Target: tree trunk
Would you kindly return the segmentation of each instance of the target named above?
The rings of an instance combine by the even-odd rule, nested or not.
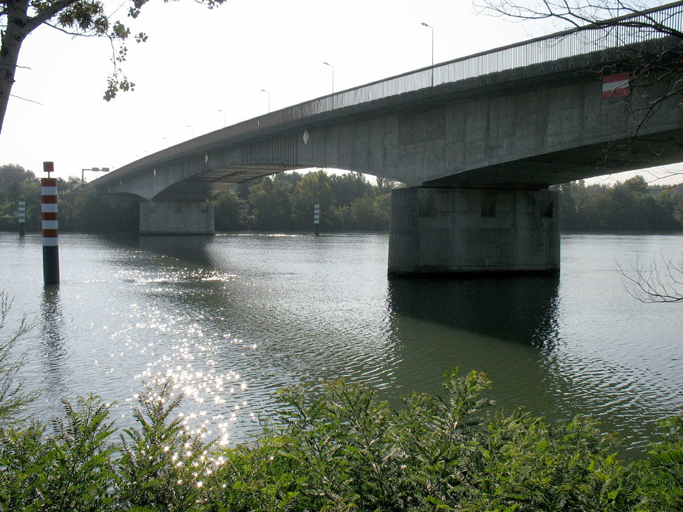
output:
[[[7,20],[7,26],[2,34],[0,50],[0,133],[1,133],[14,80],[20,50],[23,42],[28,32],[26,26],[28,6],[28,0],[21,0],[14,2],[9,2],[7,6],[8,13]]]

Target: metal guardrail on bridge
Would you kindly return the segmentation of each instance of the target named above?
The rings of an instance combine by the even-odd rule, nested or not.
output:
[[[282,118],[297,119],[388,97],[431,87],[452,83],[493,73],[580,56],[599,51],[615,50],[615,61],[617,49],[651,40],[659,39],[676,34],[680,35],[683,30],[683,1],[574,29],[491,50],[393,77],[289,107],[280,111]],[[675,44],[680,45],[683,41],[679,40]]]

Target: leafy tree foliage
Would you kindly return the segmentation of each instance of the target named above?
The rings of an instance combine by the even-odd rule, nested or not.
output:
[[[0,166],[0,229],[8,230],[13,223],[18,208],[18,201],[20,197],[25,197],[27,208],[27,216],[30,210],[33,219],[35,212],[35,207],[32,208],[33,204],[33,190],[30,184],[34,182],[38,183],[34,173],[26,170],[22,166],[9,164]],[[38,190],[38,204],[40,204],[39,187]],[[35,227],[26,225],[27,229],[33,229]]]
[[[303,175],[299,173],[281,173],[237,185],[214,198],[215,212],[215,226],[218,231],[255,230],[269,232],[308,231],[312,230],[313,206],[317,198],[321,207],[321,226],[324,231],[358,230],[385,231],[389,228],[390,190],[396,184],[383,181],[381,186],[372,184],[361,174],[328,175],[322,170]],[[95,233],[117,231],[138,231],[139,203],[132,198],[100,196],[88,187],[81,187],[79,177],[71,177],[67,180],[58,179],[60,230]],[[33,232],[40,230],[40,181],[32,172],[15,165],[0,166],[0,230],[17,230],[16,218],[19,198],[24,196],[26,207],[26,229]]]
[[[214,200],[216,229],[226,231],[252,230],[273,232],[310,231],[313,226],[313,213],[316,200],[320,206],[320,226],[323,231],[365,230],[370,231],[386,231],[389,227],[390,205],[390,190],[397,185],[384,179],[376,185],[370,183],[364,175],[357,173],[330,175],[321,170],[303,174],[295,172],[278,174],[243,184],[220,194]]]
[[[321,222],[321,229],[329,229],[330,224],[334,224],[334,218],[332,212],[332,208],[335,201],[333,196],[329,177],[323,170],[311,173],[307,173],[297,185],[292,196],[292,218],[295,225],[302,230],[311,225],[315,204],[319,203]]]
[[[568,232],[600,232],[623,231],[662,232],[683,231],[683,188],[679,186],[670,188],[650,187],[642,176],[636,176],[623,182],[612,185],[597,184],[588,186],[582,181],[559,185],[562,230]]]
[[[118,92],[133,90],[135,85],[122,73],[121,66],[126,59],[128,49],[127,44],[130,37],[139,43],[148,40],[145,33],[132,34],[130,29],[122,20],[113,20],[106,10],[104,0],[0,0],[0,133],[4,121],[18,63],[21,47],[27,36],[40,27],[47,26],[75,36],[103,37],[111,41],[113,70],[107,81],[104,99],[108,101],[114,98]],[[126,0],[127,7],[125,11],[129,19],[136,19],[148,0]],[[206,5],[211,9],[222,3],[226,0],[195,0]]]
[[[248,212],[248,205],[246,201],[240,198],[234,188],[222,193],[214,199],[215,211],[215,229],[218,231],[239,231],[247,224]]]
[[[340,207],[350,207],[353,202],[358,199],[370,195],[374,195],[379,189],[379,187],[374,187],[368,181],[364,175],[360,173],[351,172],[339,175],[330,175],[329,181],[335,204]]]
[[[71,176],[68,180],[58,179],[59,201],[59,230],[92,233],[119,231],[134,231],[138,229],[138,204],[136,200],[119,199],[117,203],[105,197],[99,196],[93,188],[81,187],[81,178]],[[40,181],[32,172],[15,165],[0,166],[0,230],[17,230],[18,201],[22,196],[25,200],[26,220],[25,230],[35,232],[41,230],[41,198]]]
[[[27,393],[23,391],[23,384],[16,380],[17,374],[23,364],[24,356],[16,354],[16,347],[18,340],[30,330],[32,326],[27,320],[26,316],[22,317],[15,332],[6,337],[3,332],[13,301],[7,297],[4,291],[0,291],[0,332],[3,336],[0,340],[0,424],[6,423],[11,420],[15,420],[24,408],[37,397],[37,393]]]
[[[34,172],[25,170],[22,166],[9,164],[7,165],[0,166],[0,193],[16,193],[18,189],[16,188],[25,180],[32,180],[36,178]]]
[[[282,177],[285,175],[277,175],[273,177],[267,176],[259,183],[249,188],[248,201],[252,210],[254,228],[258,230],[274,230],[279,231],[286,230],[291,223],[291,212],[290,197],[295,184],[289,179]]]
[[[218,231],[235,231],[250,230],[273,232],[311,231],[313,224],[313,206],[317,199],[320,205],[321,228],[326,232],[359,230],[366,231],[388,231],[390,216],[390,190],[397,185],[380,179],[375,185],[361,174],[330,175],[321,170],[302,175],[296,172],[282,173],[241,184],[220,194],[213,200],[215,207],[215,226]],[[588,185],[581,181],[559,185],[562,230],[566,232],[602,232],[619,231],[670,232],[683,230],[683,189],[679,187],[650,186],[641,175],[621,183]],[[80,178],[72,177],[66,180],[59,179],[59,212],[60,230],[96,233],[115,231],[137,231],[139,206],[135,199],[116,199],[99,196],[90,187],[80,187]],[[31,232],[40,230],[40,183],[33,173],[15,165],[0,166],[0,230],[16,230],[18,199],[23,196],[26,202],[26,229]]]

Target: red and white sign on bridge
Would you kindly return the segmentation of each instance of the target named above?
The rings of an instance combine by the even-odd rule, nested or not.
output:
[[[613,97],[625,96],[630,94],[630,84],[629,82],[630,78],[629,73],[622,73],[620,74],[611,75],[603,77],[603,85],[602,92],[603,90],[602,98],[607,99]]]

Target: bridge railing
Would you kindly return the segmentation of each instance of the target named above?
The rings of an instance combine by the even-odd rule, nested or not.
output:
[[[297,119],[421,89],[452,83],[493,73],[585,55],[595,52],[603,52],[603,60],[610,60],[610,50],[614,50],[614,59],[618,58],[618,49],[674,35],[676,46],[681,44],[680,36],[683,31],[683,2],[676,2],[665,6],[546,36],[462,58],[351,89],[293,106],[280,111],[282,118]]]

